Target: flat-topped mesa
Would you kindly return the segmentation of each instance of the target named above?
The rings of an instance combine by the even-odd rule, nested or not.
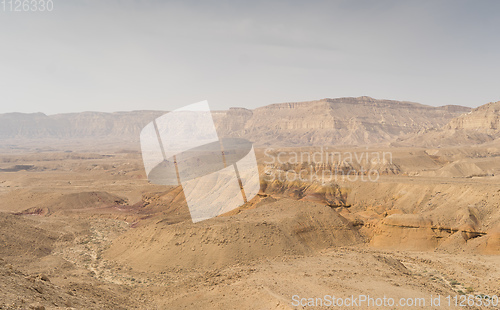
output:
[[[340,103],[356,105],[382,105],[389,106],[391,105],[400,106],[427,107],[431,107],[419,103],[406,101],[401,101],[385,99],[377,99],[367,96],[363,96],[359,97],[351,97],[333,98],[329,98],[321,99],[329,103]]]
[[[382,99],[377,99],[367,96],[363,96],[359,97],[352,97],[330,98],[325,98],[317,100],[310,101],[296,102],[291,102],[277,103],[262,107],[257,109],[292,109],[304,107],[322,106],[333,107],[337,104],[363,105],[370,104],[390,106],[391,105],[398,105],[433,108],[435,107],[428,106],[413,102]],[[462,107],[466,111],[470,110],[470,109]]]

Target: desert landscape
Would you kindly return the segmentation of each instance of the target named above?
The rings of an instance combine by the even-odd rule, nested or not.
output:
[[[140,132],[145,125],[168,111],[90,112],[54,115],[15,113],[0,114],[0,309],[405,309],[499,309],[500,281],[500,102],[487,103],[475,109],[461,106],[434,107],[411,102],[376,99],[364,96],[275,104],[253,109],[236,108],[211,112],[219,137],[244,138],[254,143],[260,175],[260,193],[239,208],[214,218],[193,224],[181,186],[152,185],[145,174],[139,140]],[[327,305],[325,295],[345,300],[358,295],[406,301],[407,305]],[[470,295],[475,299],[471,305],[466,300]],[[440,305],[431,304],[440,295]]]

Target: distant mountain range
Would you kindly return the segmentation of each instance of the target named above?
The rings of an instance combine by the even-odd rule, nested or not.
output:
[[[316,101],[274,104],[252,110],[240,109],[232,109],[214,115],[220,135],[244,137],[261,145],[298,146],[321,145],[361,145],[390,142],[402,135],[430,128],[441,127],[457,116],[469,112],[470,108],[459,106],[448,106],[434,107],[411,102],[406,102],[387,100],[379,100],[368,97],[325,99]]]
[[[368,97],[325,99],[314,101],[273,104],[251,110],[242,108],[232,108],[226,111],[213,111],[213,117],[220,137],[240,137],[249,139],[259,146],[293,146],[386,144],[413,133],[420,134],[441,128],[446,125],[449,131],[456,126],[467,128],[474,127],[477,121],[482,124],[481,115],[477,116],[479,120],[470,120],[461,114],[470,112],[471,108],[455,105],[435,107],[415,103],[389,100],[379,100]],[[42,113],[27,114],[21,113],[0,114],[0,140],[5,146],[31,142],[43,145],[45,140],[55,141],[64,144],[78,143],[82,141],[90,141],[94,144],[105,143],[121,143],[129,147],[139,147],[139,135],[142,127],[167,111],[133,111],[109,113],[88,112],[52,115],[48,116]],[[487,122],[498,124],[498,117]]]

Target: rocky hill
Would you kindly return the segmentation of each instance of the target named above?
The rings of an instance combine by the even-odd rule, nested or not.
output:
[[[422,130],[416,134],[402,137],[394,145],[417,146],[434,147],[467,145],[480,144],[490,142],[497,142],[500,135],[500,101],[498,102],[492,102],[481,106],[455,118],[441,128],[433,128]]]
[[[469,108],[458,106],[432,107],[416,103],[374,99],[369,97],[325,99],[316,101],[274,104],[250,110],[242,108],[232,108],[226,111],[214,111],[213,115],[219,135],[223,137],[244,137],[261,146],[359,145],[378,143],[389,143],[402,135],[442,126],[461,114],[469,112]],[[134,111],[112,113],[90,112],[52,115],[48,116],[42,113],[27,114],[19,113],[0,114],[0,139],[4,147],[21,143],[42,144],[51,141],[49,145],[66,144],[76,144],[86,142],[113,143],[139,149],[138,141],[140,132],[147,123],[166,112],[162,111]]]
[[[495,135],[499,133],[500,129],[500,101],[494,102],[483,105],[473,110],[469,113],[460,116],[450,121],[450,123],[444,128],[447,130],[472,130],[489,134]]]

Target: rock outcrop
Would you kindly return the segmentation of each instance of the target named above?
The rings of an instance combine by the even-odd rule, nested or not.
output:
[[[481,144],[496,141],[500,136],[500,101],[486,104],[474,109],[468,113],[463,114],[453,119],[441,128],[434,128],[422,130],[416,134],[402,137],[393,145],[415,146],[436,147],[468,145]]]

